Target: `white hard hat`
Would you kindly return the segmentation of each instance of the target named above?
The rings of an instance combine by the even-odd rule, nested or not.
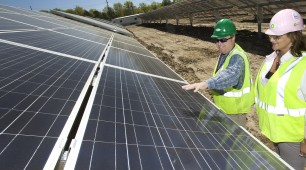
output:
[[[297,11],[290,9],[285,9],[276,13],[272,18],[269,25],[269,30],[268,28],[265,32],[265,34],[270,35],[283,35],[289,32],[292,32],[299,31],[303,30],[304,26],[303,20],[301,16]]]

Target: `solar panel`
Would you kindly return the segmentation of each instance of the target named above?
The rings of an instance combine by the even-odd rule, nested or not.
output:
[[[113,37],[114,42],[115,41],[119,41],[120,42],[129,44],[135,46],[143,47],[143,45],[138,42],[138,41],[131,37],[127,37],[119,34]]]
[[[0,164],[2,169],[43,169],[51,154],[58,151],[62,152],[63,148],[58,143],[65,142],[72,128],[86,94],[89,88],[97,68],[98,62],[102,57],[109,38],[100,36],[97,30],[92,30],[88,35],[86,40],[84,31],[79,32],[79,38],[74,33],[78,29],[73,29],[68,33],[51,30],[45,30],[39,26],[50,25],[44,28],[66,28],[62,24],[63,20],[57,23],[48,22],[32,17],[41,14],[38,12],[34,13],[9,7],[4,10],[11,13],[0,13],[1,20],[0,47],[1,62],[0,83],[0,150]],[[98,38],[92,39],[89,38],[95,31]],[[12,11],[23,12],[18,14],[13,14]],[[77,28],[81,25],[76,25],[72,28]],[[1,5],[1,9],[6,8]],[[58,160],[59,156],[54,158]],[[25,13],[30,14],[26,16]]]
[[[60,11],[54,10],[49,11],[54,14],[68,18],[85,23],[91,25],[102,28],[102,29],[109,30],[113,32],[116,32],[124,35],[131,36],[132,34],[128,31],[125,29],[114,25],[108,24],[104,22],[99,21],[86,17],[81,16],[68,13]]]
[[[1,13],[1,17],[10,19],[11,20],[23,23],[27,23],[25,24],[38,27],[41,29],[43,28],[46,29],[51,29],[55,28],[60,27],[60,25],[53,23],[44,21],[44,20],[36,18],[32,16],[22,14],[14,13]]]
[[[86,31],[82,31],[77,29],[76,30],[68,29],[58,29],[55,31],[61,33],[65,35],[70,35],[74,37],[82,38],[83,39],[90,40],[90,41],[102,44],[107,44],[109,40],[111,37],[112,33],[110,32],[106,33],[98,32],[91,33]]]
[[[175,79],[183,81],[183,79],[179,77],[176,73],[170,70],[169,69],[165,64],[158,59],[154,57],[145,56],[135,53],[111,47],[107,58],[106,63],[109,64],[129,69],[136,70],[144,72],[158,76],[169,77],[167,78]]]
[[[49,14],[39,18],[40,13],[0,5],[1,10],[18,12],[21,19],[12,14],[0,13],[0,19],[6,23],[15,23],[13,27],[2,26],[4,31],[0,32],[0,143],[0,166],[4,169],[55,169],[63,153],[68,155],[65,169],[222,169],[288,169],[287,164],[277,157],[268,149],[231,120],[213,104],[200,94],[182,90],[181,86],[186,82],[141,45],[131,38],[116,33],[87,26],[63,19],[57,22],[57,17],[51,20]],[[46,21],[41,20],[45,17]]]
[[[26,29],[36,29],[36,27],[31,26],[24,24],[21,23],[17,23],[13,21],[1,18],[0,19],[1,24],[0,27],[0,31],[9,31],[13,30]]]
[[[110,34],[111,34],[113,33],[107,30],[104,30],[99,28],[93,27],[87,27],[89,26],[84,24],[84,26],[75,28],[79,31],[86,32],[90,34],[98,34],[105,37],[109,37],[110,39]]]
[[[111,45],[113,47],[119,48],[129,51],[136,53],[145,55],[153,57],[156,57],[153,54],[142,46],[136,44],[136,45],[131,44],[126,42],[114,41],[113,41]]]
[[[226,0],[228,1],[220,0],[185,0],[180,2],[146,13],[139,15],[143,22],[148,23],[157,23],[156,21],[162,22],[164,20],[167,24],[169,19],[174,19],[178,25],[180,19],[187,19],[187,24],[193,25],[195,17],[199,19],[201,25],[203,20],[216,21],[220,20],[222,18],[231,18],[235,21],[240,20],[252,20],[257,21],[258,25],[258,32],[261,33],[261,25],[265,19],[263,18],[270,19],[276,13],[280,10],[288,8],[293,9],[297,11],[305,17],[306,11],[306,1],[302,0],[293,0],[295,1],[287,0],[249,0],[245,1],[235,0]]]
[[[9,169],[42,169],[45,163],[73,108],[83,90],[94,67],[93,63],[63,57],[11,45],[0,43],[1,63],[0,88],[0,103],[1,117],[0,122],[1,126],[0,131],[1,145],[0,164],[2,168]]]
[[[79,57],[97,61],[102,53],[106,45],[98,42],[95,42],[66,34],[61,34],[57,32],[53,31],[45,30],[35,31],[35,33],[32,31],[21,32],[7,33],[0,34],[0,38],[2,41],[6,40],[6,42],[12,44],[17,43],[27,45],[34,48],[35,47],[61,53]],[[104,39],[100,38],[101,42],[107,42]]]
[[[10,6],[2,5],[0,3],[0,8],[1,10],[13,13],[19,13],[25,15],[36,15],[45,16],[50,14],[38,12],[36,11],[32,11],[20,8],[18,8]]]
[[[270,152],[229,119],[225,114],[215,107],[201,95],[186,91],[179,88],[185,83],[158,78],[116,68],[105,66],[103,70],[91,109],[85,131],[81,130],[84,134],[84,138],[76,138],[76,143],[80,144],[78,153],[68,158],[66,169],[139,169],[287,169],[284,164]]]

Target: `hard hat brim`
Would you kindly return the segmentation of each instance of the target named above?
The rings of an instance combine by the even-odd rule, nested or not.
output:
[[[267,29],[265,32],[265,34],[270,35],[274,35],[279,36],[285,34],[283,33],[278,32],[278,33],[271,30],[272,29]]]
[[[270,35],[276,35],[269,29],[268,28],[265,32],[265,34]]]
[[[225,36],[220,36],[212,35],[211,38],[223,38]]]

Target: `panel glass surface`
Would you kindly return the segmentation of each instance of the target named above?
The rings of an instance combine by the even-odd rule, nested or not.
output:
[[[43,169],[45,163],[70,114],[94,67],[93,63],[86,62],[82,61],[41,52],[6,44],[0,43],[0,132],[0,161],[1,169]]]
[[[9,12],[9,11],[0,7],[0,13],[5,13]]]
[[[223,113],[202,96],[189,91],[185,91],[180,88],[183,84],[105,66],[102,73],[102,77],[96,95],[75,169],[143,169],[148,170],[167,169],[190,169],[194,170],[201,169],[236,169],[288,169],[279,160],[233,122]]]
[[[46,31],[42,30],[43,31],[36,31],[35,33],[31,32],[22,32],[10,33],[0,34],[0,39],[2,39],[10,41],[28,45],[49,50],[66,54],[97,61],[100,57],[101,54],[105,47],[104,45],[83,39],[54,32],[50,31]]]
[[[2,5],[0,3],[0,8],[2,8],[8,11],[21,14],[26,15],[50,15],[46,13],[43,13],[35,11],[28,10],[26,9],[18,8],[10,6]]]
[[[73,28],[81,25],[83,25],[84,27],[85,24],[74,22],[76,23],[72,23],[71,20],[65,18],[61,18],[57,16],[52,14],[47,14],[51,16],[44,16],[40,15],[34,16],[35,18],[40,19],[46,21],[46,22],[55,23],[60,26],[57,27]],[[53,28],[56,29],[58,28]]]
[[[111,45],[112,46],[114,47],[123,49],[129,51],[145,55],[153,57],[155,57],[154,55],[149,52],[151,51],[149,51],[143,47],[138,45],[135,45],[131,44],[118,41],[113,41]]]
[[[133,38],[126,36],[118,34],[115,34],[114,39],[114,41],[117,41],[129,44],[135,46],[139,46],[137,47],[143,48],[143,47],[138,41]]]
[[[36,18],[33,16],[19,14],[11,13],[0,13],[0,16],[6,18],[16,21],[29,24],[30,25],[40,27],[40,28],[51,29],[59,27],[61,27],[61,25],[55,23],[47,22],[42,19]]]
[[[55,31],[62,33],[70,35],[81,38],[95,42],[103,44],[107,44],[110,38],[110,35],[106,35],[101,32],[97,32],[93,34],[91,33],[80,31],[79,31],[76,29],[58,29]]]
[[[117,27],[113,25],[107,24],[103,22],[97,21],[97,20],[82,16],[68,13],[54,10],[51,10],[51,13],[62,16],[63,17],[69,18],[74,20],[82,22],[90,25],[99,27],[103,29],[110,30],[110,31],[120,33],[125,35],[132,36],[132,34],[128,31],[127,30],[120,27]]]
[[[114,48],[111,47],[107,58],[106,63],[109,64],[126,68],[152,74],[165,77],[179,80],[184,81],[183,79],[179,77],[179,76],[163,63],[159,60],[159,59],[134,53],[120,49]]]
[[[37,29],[37,27],[31,26],[24,24],[20,23],[5,19],[1,18],[0,19],[0,31],[8,31],[8,30],[12,31],[22,29]],[[0,15],[1,17],[1,12]]]
[[[91,34],[95,34],[100,35],[104,37],[108,37],[110,38],[113,33],[113,32],[106,30],[96,27],[87,25],[86,27],[82,26],[84,27],[80,27],[76,28],[76,29],[81,31],[90,33]]]

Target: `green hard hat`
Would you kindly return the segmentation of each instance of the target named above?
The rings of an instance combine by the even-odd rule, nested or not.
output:
[[[233,22],[229,19],[222,19],[218,21],[214,27],[214,31],[212,36],[210,37],[213,38],[220,38],[225,37],[227,36],[236,34],[236,28]]]

